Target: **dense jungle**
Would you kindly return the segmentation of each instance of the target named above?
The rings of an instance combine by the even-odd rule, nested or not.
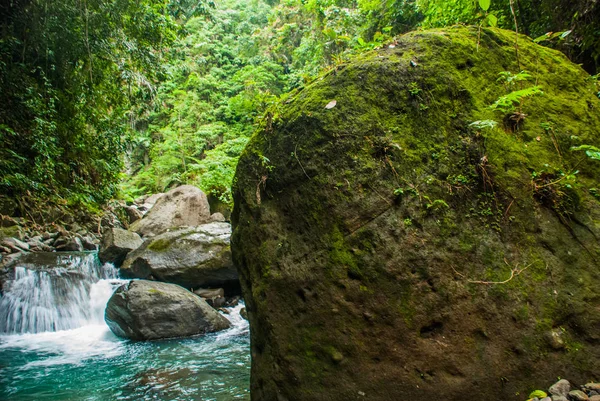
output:
[[[250,400],[259,401],[476,399],[558,401],[600,400],[600,4],[597,0],[170,0],[129,2],[122,0],[7,0],[0,7],[0,400]]]

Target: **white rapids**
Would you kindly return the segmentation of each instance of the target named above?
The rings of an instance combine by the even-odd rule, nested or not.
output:
[[[101,265],[94,253],[83,253],[66,255],[53,254],[41,256],[43,264],[33,264],[25,262],[15,267],[14,279],[6,283],[3,296],[0,300],[0,333],[13,334],[53,332],[74,329],[93,324],[104,324],[104,309],[116,286],[122,282],[117,279],[117,269],[110,264]]]

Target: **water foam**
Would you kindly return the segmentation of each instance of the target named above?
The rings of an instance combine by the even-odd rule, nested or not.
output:
[[[35,333],[61,331],[103,322],[104,307],[113,290],[114,285],[118,284],[116,268],[109,264],[101,265],[94,254],[78,254],[74,255],[57,256],[49,263],[48,255],[43,256],[45,264],[37,265],[28,263],[20,264],[15,267],[14,279],[6,283],[4,294],[0,301],[0,333]]]

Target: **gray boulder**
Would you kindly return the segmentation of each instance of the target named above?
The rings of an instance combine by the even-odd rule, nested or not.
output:
[[[98,250],[98,246],[96,245],[98,242],[93,235],[89,234],[90,235],[80,236],[80,239],[84,250],[89,251],[94,251]]]
[[[63,241],[56,241],[55,246],[57,252],[79,252],[84,250],[83,245],[79,237],[69,236],[67,237],[63,237]]]
[[[225,222],[226,220],[226,219],[222,213],[216,212],[218,213],[213,213],[210,217],[210,221],[213,222]]]
[[[366,54],[291,97],[289,103],[280,106],[278,124],[255,132],[239,160],[232,190],[234,200],[232,249],[250,318],[252,353],[251,393],[254,400],[343,401],[363,398],[372,401],[404,400],[417,401],[515,401],[524,400],[533,383],[544,383],[557,374],[582,384],[600,373],[600,203],[588,189],[599,185],[600,164],[577,151],[558,153],[551,138],[538,134],[547,121],[557,122],[556,132],[577,132],[579,143],[600,147],[600,102],[586,72],[560,54],[519,37],[520,64],[515,59],[515,32],[457,27],[402,34],[394,47]],[[527,99],[526,122],[506,122],[517,115],[492,113],[488,106],[507,92],[496,79],[500,71],[536,70],[538,64],[546,69],[534,79],[547,95]],[[582,353],[556,348],[543,337],[549,327],[560,327],[568,344],[577,344]],[[562,182],[560,166],[578,165],[577,186]],[[479,118],[496,119],[498,126],[470,131]],[[469,176],[464,187],[455,179]],[[413,93],[423,91],[422,104]],[[325,108],[335,99],[337,107]]]
[[[223,330],[230,327],[230,322],[211,307],[202,299],[178,285],[141,280],[134,280],[118,288],[108,302],[105,312],[105,320],[115,335],[134,340],[154,340],[167,338],[184,337]]]
[[[168,192],[159,198],[151,209],[142,219],[135,222],[130,226],[130,230],[138,233],[144,237],[154,236],[173,228],[185,226],[197,226],[209,222],[211,217],[210,213],[209,204],[206,196],[199,188],[189,185],[185,185],[176,188]]]
[[[221,288],[212,289],[206,288],[200,288],[193,291],[194,293],[204,299],[212,299],[222,297],[226,296],[225,295],[225,291]]]
[[[144,214],[150,210],[158,200],[159,199],[165,194],[163,193],[157,193],[144,198],[142,202],[139,203],[139,208],[142,212]]]
[[[136,207],[131,206],[127,206],[123,208],[128,218],[128,224],[131,224],[143,218],[143,213]]]
[[[99,255],[98,255],[101,262],[105,263],[109,262],[114,264],[115,266],[119,266],[124,260],[128,253],[136,249],[142,245],[143,241],[137,233],[118,228],[107,228],[103,234]]]
[[[121,273],[125,276],[135,278],[149,279],[178,284],[186,288],[211,287],[231,288],[231,286],[238,283],[238,275],[231,258],[230,245],[231,226],[227,223],[216,222],[194,227],[167,232],[145,241],[141,247],[128,254],[121,268]]]
[[[12,250],[16,252],[23,251],[28,251],[30,248],[29,244],[26,243],[18,239],[14,238],[5,238],[0,244],[1,245]]]

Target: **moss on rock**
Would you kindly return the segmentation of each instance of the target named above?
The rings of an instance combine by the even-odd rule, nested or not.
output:
[[[458,27],[416,32],[402,36],[395,47],[366,53],[296,93],[278,108],[272,124],[257,131],[241,157],[235,178],[232,248],[240,274],[252,330],[252,392],[254,400],[349,400],[364,394],[370,399],[463,400],[469,393],[488,400],[518,400],[537,384],[550,383],[558,375],[581,381],[596,378],[600,368],[600,294],[596,287],[600,277],[600,204],[593,194],[600,177],[600,163],[570,148],[582,144],[600,147],[600,102],[586,73],[558,52],[536,45],[527,37],[519,37],[519,64],[515,56],[514,32],[484,28],[479,42],[477,28]],[[488,108],[502,95],[539,84],[545,94],[528,97],[503,114]],[[501,71],[519,72],[526,69],[532,78],[513,87],[498,81]],[[559,329],[569,345],[557,350],[547,340],[549,331]],[[338,103],[332,109],[324,108],[333,99]]]

